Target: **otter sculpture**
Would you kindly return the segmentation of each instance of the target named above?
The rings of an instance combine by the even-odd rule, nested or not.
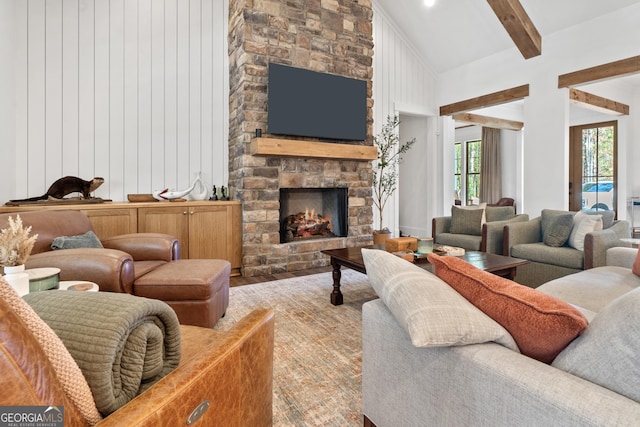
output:
[[[102,177],[96,177],[89,181],[73,176],[65,176],[55,181],[49,188],[46,193],[40,196],[23,199],[10,200],[11,203],[28,202],[34,202],[44,200],[59,200],[72,193],[81,193],[83,198],[87,199],[91,198],[90,193],[96,190],[101,185],[105,182]]]

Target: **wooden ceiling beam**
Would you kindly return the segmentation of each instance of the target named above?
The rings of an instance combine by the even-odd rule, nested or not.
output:
[[[586,108],[607,114],[622,115],[629,115],[629,106],[625,104],[576,89],[572,88],[569,91],[569,95],[571,102],[578,103]]]
[[[604,80],[640,73],[640,56],[636,56],[577,71],[558,76],[558,88],[569,87]]]
[[[529,95],[529,84],[520,86],[489,94],[446,105],[440,107],[440,115],[442,116],[469,111],[485,107],[497,105],[510,102],[521,99]]]
[[[522,130],[524,126],[523,122],[509,120],[468,113],[458,113],[451,116],[454,120],[483,126],[492,128],[512,130],[518,131]]]
[[[500,21],[525,59],[541,55],[542,49],[542,40],[539,32],[521,4],[518,0],[487,0],[489,4]]]

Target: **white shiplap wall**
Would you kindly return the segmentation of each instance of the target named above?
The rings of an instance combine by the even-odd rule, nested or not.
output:
[[[87,179],[101,175],[106,181],[95,195],[116,200],[126,200],[127,193],[146,193],[166,187],[186,188],[199,171],[209,184],[226,185],[228,174],[228,75],[227,40],[228,0],[13,0],[13,7],[1,10],[12,13],[14,48],[7,62],[15,64],[15,190],[5,198],[19,198],[43,194],[51,183],[62,176],[73,175]]]
[[[3,173],[12,175],[3,182],[16,182],[14,187],[0,187],[0,201],[43,194],[54,180],[66,174],[88,178],[102,175],[107,181],[95,194],[101,197],[124,201],[128,193],[146,193],[165,187],[186,188],[199,170],[210,184],[226,185],[228,174],[228,66],[227,43],[228,0],[8,0],[11,6],[0,10],[13,15],[0,21],[13,23],[13,50],[0,59],[14,64],[15,116],[15,162]],[[373,65],[374,133],[378,132],[387,115],[395,112],[400,105],[419,111],[435,111],[433,74],[383,11],[374,3],[374,61]],[[385,215],[391,227],[397,227],[397,207],[391,202]]]
[[[437,109],[435,105],[434,84],[435,75],[429,68],[382,8],[374,0],[373,36],[374,46],[373,69],[374,125],[374,134],[379,133],[387,117],[396,113],[407,113],[428,116],[437,116]],[[384,212],[384,225],[397,235],[399,226],[398,192],[394,197],[390,198]],[[430,177],[419,184],[424,190],[424,197],[439,191],[436,180]],[[379,229],[378,216],[374,206],[374,229]],[[434,146],[435,129],[428,130],[434,136],[430,140]],[[435,175],[435,170],[425,165],[424,169],[429,170]],[[430,213],[426,213],[424,217],[431,221]],[[429,141],[417,141],[417,142],[426,145]],[[430,152],[436,147],[429,147]]]

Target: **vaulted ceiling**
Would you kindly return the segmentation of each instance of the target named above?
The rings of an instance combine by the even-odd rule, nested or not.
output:
[[[423,0],[376,0],[376,4],[390,17],[424,58],[427,65],[437,72],[444,72],[487,56],[512,48],[515,55],[521,55],[511,38],[486,0],[435,0],[435,6],[426,7]],[[545,36],[639,2],[636,0],[519,0],[542,37],[544,50]]]

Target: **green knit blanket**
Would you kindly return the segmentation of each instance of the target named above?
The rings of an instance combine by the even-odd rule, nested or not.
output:
[[[63,342],[82,371],[91,389],[98,410],[106,416],[128,402],[178,366],[181,349],[179,322],[173,310],[165,302],[124,294],[100,292],[58,291],[44,291],[27,294],[24,299],[55,332]]]

